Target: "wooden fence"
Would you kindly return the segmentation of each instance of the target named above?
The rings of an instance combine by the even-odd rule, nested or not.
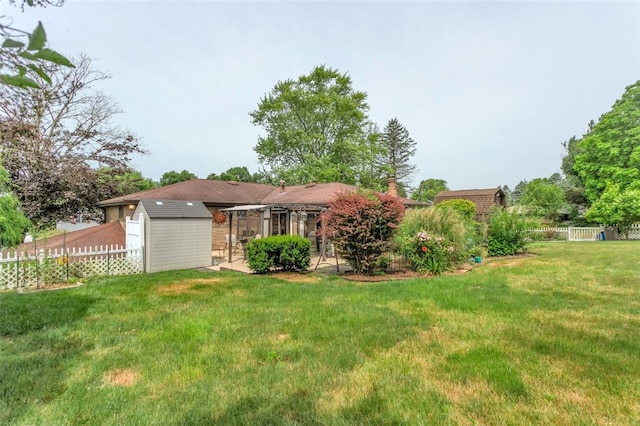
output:
[[[39,250],[37,255],[12,251],[0,252],[0,290],[27,288],[39,288],[49,284],[66,283],[101,275],[124,275],[142,273],[144,265],[143,258],[144,252],[142,247],[132,248],[126,248],[119,246],[113,246],[105,247],[101,247],[66,250],[62,249],[50,250]]]

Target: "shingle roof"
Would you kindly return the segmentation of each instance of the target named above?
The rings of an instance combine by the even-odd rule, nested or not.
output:
[[[357,191],[357,187],[341,183],[312,183],[306,185],[286,186],[283,192],[280,188],[274,189],[271,193],[262,200],[262,204],[300,204],[319,205],[326,206],[340,193]]]
[[[128,204],[136,204],[142,200],[196,200],[201,201],[207,206],[225,206],[259,204],[302,204],[326,206],[338,193],[356,191],[357,187],[341,183],[313,183],[305,185],[286,186],[284,192],[278,187],[255,183],[219,181],[200,179],[193,179],[188,181],[101,201],[98,206],[104,207]],[[401,198],[405,205],[422,205],[424,204],[413,200]]]
[[[145,210],[150,218],[202,218],[211,219],[212,215],[202,202],[198,201],[164,200],[145,200],[140,201]]]
[[[443,191],[437,194],[434,198],[434,204],[451,199],[464,199],[472,201],[476,206],[476,216],[488,214],[492,206],[497,204],[496,201],[498,201],[504,205],[504,192],[499,188],[490,188],[488,189],[469,189],[465,190]],[[500,200],[496,200],[496,195],[500,195]]]
[[[273,186],[255,183],[222,181],[202,179],[193,179],[188,181],[114,198],[102,201],[98,205],[102,207],[132,203],[136,203],[143,199],[164,200],[196,200],[201,201],[206,205],[222,205],[255,204],[274,190]]]
[[[29,243],[23,244],[17,248],[22,253],[26,251],[33,254],[34,249],[40,250],[42,248],[46,250],[51,249],[55,249],[66,248],[70,250],[77,249],[91,248],[115,245],[124,246],[126,242],[125,230],[119,221],[115,221],[104,224],[62,234],[50,237],[45,240],[39,240],[35,243]]]

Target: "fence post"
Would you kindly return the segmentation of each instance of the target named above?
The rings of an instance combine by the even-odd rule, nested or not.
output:
[[[19,252],[17,252],[16,255],[16,291],[19,291],[20,284],[19,265]]]

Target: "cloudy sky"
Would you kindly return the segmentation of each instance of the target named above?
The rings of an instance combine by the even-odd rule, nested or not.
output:
[[[628,86],[640,78],[640,2],[558,2],[332,1],[320,2],[298,1],[90,1],[68,0],[63,7],[31,10],[22,13],[0,1],[0,14],[13,16],[16,26],[31,30],[41,19],[46,29],[51,47],[69,57],[84,51],[95,60],[95,67],[114,76],[99,87],[119,104],[124,113],[115,118],[116,125],[134,130],[152,154],[135,159],[135,167],[156,181],[166,171],[187,169],[202,178],[241,165],[256,173],[259,163],[253,148],[262,129],[252,125],[248,114],[278,81],[306,74],[316,65],[324,64],[350,74],[355,89],[367,92],[371,119],[382,127],[392,118],[398,118],[418,144],[414,161],[419,169],[412,184],[428,178],[444,178],[452,189],[484,188],[507,184],[512,188],[521,180],[545,177],[560,170],[563,141],[585,132],[588,122],[607,112]]]

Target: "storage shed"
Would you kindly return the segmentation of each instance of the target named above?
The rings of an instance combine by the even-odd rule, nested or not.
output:
[[[212,249],[211,239],[212,227],[212,215],[201,201],[157,200],[141,200],[133,213],[134,218],[142,214],[144,221],[145,272],[151,272],[202,267],[210,266]]]

